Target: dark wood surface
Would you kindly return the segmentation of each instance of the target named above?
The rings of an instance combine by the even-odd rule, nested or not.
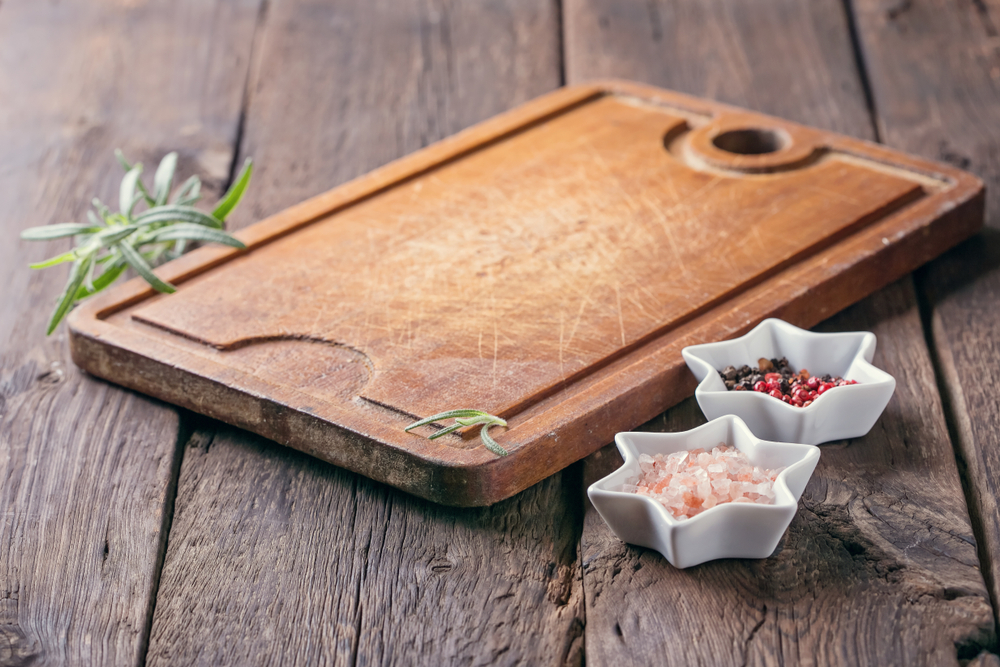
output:
[[[856,21],[864,62],[870,81],[875,117],[882,141],[895,147],[951,163],[978,173],[987,183],[987,225],[980,235],[916,274],[926,334],[937,369],[939,387],[948,411],[950,433],[971,501],[969,506],[980,542],[979,553],[996,612],[1000,593],[1000,506],[1000,435],[993,425],[1000,422],[999,386],[995,371],[1000,365],[1000,318],[996,304],[1000,296],[1000,162],[1000,59],[995,49],[1000,27],[1000,4],[995,2],[963,3],[905,3],[893,13],[877,2],[855,2]]]
[[[84,376],[68,362],[64,337],[42,338],[44,322],[63,276],[23,267],[63,246],[9,242],[0,262],[6,292],[0,310],[0,664],[616,664],[997,664],[995,568],[1000,551],[996,498],[996,293],[998,246],[991,229],[909,279],[895,284],[822,325],[829,330],[868,328],[880,336],[876,362],[898,378],[897,392],[884,418],[867,438],[829,446],[777,555],[764,561],[724,561],[677,572],[654,553],[617,543],[585,501],[583,487],[618,456],[612,447],[495,507],[478,510],[444,509],[238,431]],[[235,221],[242,226],[566,82],[609,76],[627,77],[714,98],[970,167],[996,190],[997,8],[988,2],[660,2],[330,3],[314,2],[124,3],[3,0],[0,11],[0,228],[10,239],[25,226],[79,218],[93,193],[112,200],[118,176],[110,153],[117,145],[149,165],[170,149],[181,149],[182,167],[220,190],[238,156],[253,155],[261,169]],[[673,431],[702,421],[690,400],[645,427]]]
[[[117,2],[58,3],[5,0],[0,6],[0,200],[0,273],[6,294],[0,302],[0,550],[0,664],[142,664],[176,487],[180,426],[176,409],[85,375],[71,363],[63,332],[48,339],[39,335],[65,278],[57,272],[25,272],[25,265],[61,251],[60,243],[30,244],[16,240],[19,230],[35,223],[81,219],[92,195],[115,201],[119,179],[112,151],[117,147],[148,164],[173,148],[180,152],[185,171],[197,170],[215,193],[227,178],[234,151],[256,11],[255,3],[209,3],[199,0],[125,9]]]
[[[896,393],[876,427],[866,437],[824,447],[821,461],[801,501],[801,507],[776,555],[766,561],[718,562],[699,567],[697,575],[674,569],[656,554],[622,545],[592,508],[588,508],[582,539],[587,618],[586,653],[603,665],[620,662],[729,665],[798,663],[806,653],[820,664],[943,664],[956,653],[968,659],[995,641],[993,619],[942,409],[933,388],[934,380],[911,279],[904,279],[826,322],[821,330],[873,330],[879,341],[875,363],[900,380]],[[659,51],[667,61],[677,64],[665,85],[696,94],[708,94],[713,78],[742,82],[724,93],[728,101],[797,119],[800,114],[864,139],[874,139],[860,78],[853,59],[847,19],[839,2],[783,2],[750,8],[740,3],[670,3],[655,4],[659,12],[683,21],[683,29],[671,21],[665,25],[686,34],[710,34],[713,39],[687,41],[664,34]],[[629,3],[592,1],[569,11],[568,70],[578,76],[623,76],[641,79],[663,76],[652,59],[634,54],[656,50],[660,33],[635,31]],[[705,422],[692,400],[689,405],[666,414],[663,421],[647,425],[651,430],[681,430]],[[621,465],[616,449],[610,447],[586,461],[585,484]],[[654,613],[664,599],[685,609],[679,617]],[[694,47],[709,42],[712,60]],[[725,620],[698,610],[718,609]],[[616,37],[622,30],[634,35],[630,41]],[[763,90],[782,91],[772,96],[760,95]]]

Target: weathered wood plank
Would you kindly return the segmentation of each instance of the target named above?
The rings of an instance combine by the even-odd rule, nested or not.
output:
[[[278,0],[270,5],[256,72],[252,82],[241,154],[255,158],[257,184],[248,194],[245,207],[235,215],[235,223],[245,225],[297,203],[559,86],[559,48],[556,4],[509,0],[473,4],[442,0],[422,3],[385,0],[348,2],[334,5],[316,0]]]
[[[0,312],[0,545],[0,664],[142,664],[177,469],[178,418],[175,409],[82,375],[70,362],[63,333],[44,339],[45,325],[65,279],[65,271],[32,272],[25,265],[66,249],[67,241],[32,245],[15,239],[21,228],[81,218],[93,194],[115,202],[120,173],[111,151],[118,146],[149,164],[172,148],[181,150],[183,172],[198,171],[215,190],[228,177],[258,2],[171,2],[122,4],[115,2],[45,2],[6,0],[0,6],[0,228],[0,283],[5,286]]]
[[[991,609],[978,565],[975,545],[923,335],[911,280],[905,280],[873,296],[823,325],[832,330],[868,329],[880,336],[876,363],[898,378],[897,392],[882,419],[866,438],[828,446],[786,538],[773,558],[761,561],[723,561],[679,572],[654,552],[627,546],[616,540],[592,508],[587,511],[582,539],[588,662],[601,664],[622,661],[668,664],[943,664],[971,657],[996,643]],[[642,79],[871,139],[872,127],[854,62],[845,14],[840,2],[796,3],[661,2],[645,4],[584,1],[566,4],[567,71],[571,79],[618,75]],[[647,427],[675,431],[704,421],[692,400]],[[585,481],[589,483],[621,463],[616,451],[609,447],[587,461]]]
[[[472,664],[579,663],[582,657],[582,595],[575,561],[581,520],[575,473],[561,474],[500,505],[477,511],[437,507],[255,437],[207,422],[194,437],[182,465],[176,510],[156,607],[148,658],[150,664],[371,664],[457,662]],[[282,0],[269,6],[251,90],[242,151],[260,165],[242,222],[268,214],[559,85],[557,7],[516,0],[490,3],[348,2],[338,4]]]
[[[579,534],[578,488],[559,476],[490,509],[464,510],[436,506],[254,436],[206,421],[190,441],[184,460],[175,515],[156,610],[149,655],[149,664],[293,664],[422,662],[455,657],[475,665],[524,661],[573,662],[580,649],[580,585],[574,564]]]
[[[1000,321],[997,306],[1000,301],[1000,170],[997,159],[1000,148],[1000,58],[997,48],[1000,24],[1000,5],[996,2],[904,2],[890,7],[878,2],[858,1],[853,4],[882,138],[887,144],[969,169],[985,180],[987,197],[987,226],[981,234],[927,267],[918,277],[919,290],[926,301],[936,359],[958,452],[972,502],[971,510],[980,536],[985,571],[995,605],[1000,596],[1000,408],[997,370],[1000,366]]]
[[[769,113],[808,125],[869,139],[871,119],[864,103],[864,94],[845,32],[846,27],[842,5],[831,0],[809,4],[783,0],[730,3],[723,0],[692,2],[666,0],[611,2],[600,0],[566,0],[564,10],[567,84],[595,78],[618,77],[640,81]]]
[[[955,471],[938,400],[924,391],[934,380],[925,348],[913,344],[911,331],[920,324],[910,281],[901,281],[826,322],[822,330],[873,330],[880,339],[875,363],[898,378],[897,392],[879,423],[867,437],[823,447],[823,456],[788,533],[772,558],[760,561],[720,561],[682,571],[671,568],[657,553],[621,544],[592,509],[587,511],[583,537],[584,582],[587,604],[586,642],[589,661],[631,660],[669,664],[954,664],[957,658],[972,658],[995,641],[987,596],[978,569],[975,546]],[[647,427],[658,430],[681,430],[704,422],[693,400]],[[609,447],[587,465],[587,483],[621,464],[617,452]]]

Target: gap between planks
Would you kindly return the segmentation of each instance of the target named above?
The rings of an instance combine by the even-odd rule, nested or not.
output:
[[[139,644],[140,666],[145,667],[160,580],[165,559],[173,517],[183,456],[189,442],[195,431],[192,424],[194,414],[177,407],[178,417],[177,435],[174,454],[170,472],[168,485],[164,497],[163,515],[160,532],[160,538],[157,548],[153,578],[148,605],[148,610]]]
[[[179,486],[179,480],[185,452],[196,433],[198,424],[208,418],[181,408],[176,408],[178,412],[178,431],[168,487],[166,491],[161,528],[161,537],[157,550],[151,593],[139,648],[141,667],[145,667],[148,658],[149,644],[162,573],[165,562]],[[220,195],[228,190],[234,182],[241,164],[241,148],[246,118],[251,96],[250,87],[253,80],[259,53],[259,42],[266,19],[270,0],[261,0],[252,34],[236,132],[232,145],[232,158],[226,180],[220,189]],[[0,10],[4,1],[0,0]]]
[[[843,7],[853,55],[861,87],[863,92],[871,126],[873,140],[878,143],[883,143],[877,120],[877,111],[858,32],[853,9],[854,0],[843,0]]]

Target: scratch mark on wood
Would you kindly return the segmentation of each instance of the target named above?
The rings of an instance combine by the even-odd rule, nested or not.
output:
[[[567,343],[567,346],[572,343],[586,307],[590,303],[590,298],[589,294],[584,294],[580,304],[576,318]]]
[[[617,305],[617,311],[620,329],[621,338],[621,342],[623,346],[626,344],[626,340],[623,315],[621,297],[620,286],[617,280],[614,285]]]

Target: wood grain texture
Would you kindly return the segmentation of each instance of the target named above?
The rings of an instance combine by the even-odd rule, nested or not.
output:
[[[228,176],[249,56],[249,44],[258,2],[167,2],[124,5],[116,2],[44,2],[5,0],[0,6],[0,200],[0,281],[5,287],[0,306],[0,556],[0,664],[142,664],[177,469],[178,418],[175,409],[86,376],[70,363],[63,332],[44,338],[45,324],[65,279],[65,271],[31,272],[26,264],[66,250],[66,241],[37,244],[16,241],[16,234],[27,226],[81,219],[94,193],[116,202],[120,172],[111,152],[117,147],[148,164],[173,148],[180,150],[182,171],[199,173],[214,192]]]
[[[587,614],[586,641],[588,661],[675,664],[952,664],[996,645],[992,611],[978,565],[975,545],[923,335],[911,280],[905,279],[824,324],[830,330],[872,329],[880,338],[875,364],[897,377],[897,392],[876,428],[864,438],[826,447],[791,528],[773,558],[761,561],[721,561],[678,572],[656,553],[618,542],[592,508],[586,512],[582,546]],[[627,3],[571,2],[566,5],[567,71],[572,79],[615,75],[652,81],[696,94],[712,94],[729,101],[871,139],[873,132],[853,60],[847,23],[841,3]],[[682,430],[704,421],[691,400],[646,427],[657,430]],[[610,446],[586,461],[585,484],[620,465],[617,452]]]
[[[1000,430],[997,371],[1000,366],[1000,325],[996,305],[1000,295],[1000,138],[1000,59],[996,47],[1000,17],[1000,4],[993,2],[906,2],[892,8],[876,2],[860,1],[853,4],[882,138],[887,144],[955,164],[978,174],[987,184],[987,228],[978,236],[932,264],[919,274],[918,286],[924,298],[943,389],[978,528],[994,605],[1000,597]]]
[[[559,86],[559,42],[553,40],[558,7],[553,3],[504,0],[470,4],[448,0],[405,3],[383,0],[329,4],[321,0],[279,0],[271,4],[252,83],[240,156],[252,156],[258,165],[256,179],[267,187],[253,187],[232,220],[237,228],[273,214]]]
[[[564,11],[567,84],[612,77],[631,79],[767,113],[807,125],[869,139],[871,122],[849,44],[844,42],[846,25],[842,4],[831,1],[805,3],[788,0],[756,0],[734,3],[721,0],[682,2],[671,0],[630,1],[614,3],[595,0],[565,0]]]
[[[259,340],[334,341],[372,368],[317,392],[316,380],[284,381],[320,401],[341,402],[340,394],[393,408],[411,418],[438,413],[445,406],[469,404],[508,418],[573,382],[575,377],[698,312],[738,294],[796,260],[805,262],[821,249],[923,196],[917,174],[879,172],[877,163],[831,159],[764,177],[744,177],[747,159],[788,162],[810,156],[826,138],[800,131],[792,155],[743,156],[716,150],[706,138],[717,129],[687,131],[683,115],[669,108],[645,107],[607,95],[416,177],[182,284],[175,295],[137,306],[130,317],[164,332],[206,344],[214,361],[223,365]],[[687,150],[731,168],[727,179],[662,146],[664,133],[677,131]],[[766,120],[741,116],[728,121],[737,127],[760,126]],[[713,251],[730,259],[721,275]],[[743,235],[752,226],[756,245],[748,246]],[[473,379],[472,386],[452,381],[456,376]],[[821,219],[823,225],[802,225],[802,219]],[[267,366],[280,375],[276,359]]]
[[[195,434],[182,466],[176,512],[157,601],[148,664],[450,664],[580,663],[582,659],[582,596],[575,562],[579,527],[579,486],[568,472],[488,510],[450,510],[434,506],[247,434],[209,423]],[[247,200],[254,217],[264,216],[559,84],[556,6],[522,2],[470,3],[320,3],[272,2],[263,29],[247,117],[243,151],[262,165]]]
[[[434,505],[256,437],[206,420],[188,443],[148,656],[149,664],[408,664],[438,661],[448,664],[578,663],[581,649],[582,599],[576,557],[580,523],[579,492],[571,474],[559,475],[508,501],[482,510],[460,510]]]
[[[754,664],[955,664],[995,646],[992,612],[978,565],[976,549],[938,399],[924,390],[934,382],[926,348],[913,344],[912,333],[920,324],[911,282],[905,279],[823,324],[821,330],[871,329],[880,339],[874,363],[894,375],[900,384],[883,417],[866,437],[824,446],[821,459],[788,532],[771,558],[758,561],[719,561],[684,570],[673,569],[658,553],[619,542],[592,508],[586,514],[581,547],[587,608],[586,642],[588,662],[606,665],[616,662],[729,665]],[[645,427],[649,430],[683,430],[705,422],[692,399]],[[586,460],[585,485],[621,465],[617,451],[611,446]]]

